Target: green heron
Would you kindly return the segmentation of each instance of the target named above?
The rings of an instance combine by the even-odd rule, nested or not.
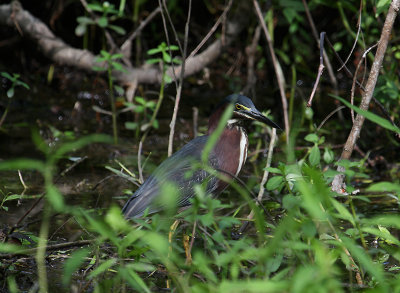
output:
[[[281,129],[278,125],[266,117],[257,110],[253,103],[248,97],[236,93],[225,98],[217,107],[209,118],[208,131],[206,135],[195,138],[188,143],[158,166],[151,176],[147,179],[135,193],[127,202],[123,208],[123,212],[126,218],[134,218],[142,216],[147,208],[149,213],[153,213],[164,209],[160,201],[160,190],[163,183],[170,182],[176,185],[179,191],[176,207],[184,207],[190,205],[190,199],[195,196],[194,186],[208,180],[206,190],[207,194],[216,195],[220,193],[228,186],[227,182],[211,175],[203,169],[193,170],[189,177],[187,175],[188,171],[192,170],[193,161],[201,162],[202,154],[208,139],[217,127],[222,115],[229,104],[234,104],[232,115],[213,148],[209,154],[208,159],[209,166],[216,170],[229,175],[228,177],[233,177],[238,175],[246,160],[247,156],[248,138],[242,122],[246,120],[253,120],[262,122],[274,128]]]

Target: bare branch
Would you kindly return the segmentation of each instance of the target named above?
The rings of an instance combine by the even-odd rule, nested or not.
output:
[[[362,100],[359,109],[368,110],[373,94],[387,47],[394,22],[400,7],[400,0],[393,0],[389,8],[384,25],[382,29],[381,35],[378,46],[365,89],[365,91],[362,96]],[[349,159],[351,155],[362,128],[365,119],[366,118],[358,113],[341,155],[341,159]],[[341,192],[344,188],[344,174],[336,175],[332,183],[332,191]],[[343,168],[338,169],[338,171],[343,171]]]
[[[289,137],[290,127],[288,117],[288,109],[287,100],[285,94],[285,82],[283,72],[278,60],[275,54],[272,40],[267,28],[259,5],[257,0],[252,0],[260,23],[262,27],[267,40],[268,45],[276,75],[281,97],[284,118],[286,137],[286,141],[289,146]]]
[[[307,103],[307,107],[311,107],[313,98],[314,96],[319,83],[320,78],[322,75],[324,68],[325,68],[324,63],[323,57],[324,47],[324,40],[325,32],[321,32],[320,37],[320,63],[316,80],[314,84],[314,86],[309,99]]]

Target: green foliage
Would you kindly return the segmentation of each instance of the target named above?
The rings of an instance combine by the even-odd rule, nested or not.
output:
[[[102,3],[94,2],[87,4],[87,8],[92,12],[102,14],[99,16],[96,15],[91,17],[83,16],[77,17],[78,26],[76,27],[75,32],[76,36],[83,36],[87,31],[87,27],[91,25],[96,25],[103,30],[110,29],[121,35],[125,35],[126,33],[125,29],[120,26],[114,25],[110,23],[122,16],[123,8],[124,7],[120,7],[120,11],[115,9],[115,5],[108,2],[107,0]]]
[[[330,130],[317,128],[314,123],[320,113],[316,109],[297,107],[299,111],[291,117],[293,145],[287,148],[285,155],[279,152],[268,170],[271,175],[266,184],[268,199],[257,206],[246,189],[234,182],[229,190],[229,196],[222,194],[220,198],[213,198],[206,194],[204,186],[198,186],[190,208],[179,213],[173,204],[179,190],[177,186],[165,184],[159,204],[166,207],[166,211],[141,219],[125,220],[119,206],[113,205],[104,210],[86,208],[83,204],[68,204],[54,180],[58,161],[74,151],[94,142],[110,142],[105,136],[91,136],[78,139],[53,127],[51,131],[60,141],[50,145],[34,132],[33,140],[45,159],[15,159],[0,162],[0,170],[36,170],[44,178],[45,206],[37,244],[44,244],[37,256],[38,267],[45,261],[46,232],[53,215],[72,217],[85,233],[83,237],[93,240],[92,246],[68,251],[63,267],[62,283],[67,288],[78,283],[74,276],[79,276],[79,282],[87,282],[93,292],[153,292],[169,286],[171,292],[341,292],[367,290],[378,292],[400,292],[399,274],[400,252],[399,229],[400,187],[398,173],[380,183],[371,182],[365,159],[339,161],[330,144]],[[315,51],[315,41],[310,34],[302,1],[273,1],[265,19],[270,31],[280,30],[288,33],[281,38],[274,38],[278,56],[283,66],[291,66],[296,87],[296,72],[313,75],[317,63],[309,62]],[[172,53],[179,49],[155,38],[156,48],[148,50],[149,64],[160,64],[164,70],[158,102],[137,95],[132,103],[125,102],[125,109],[133,112],[137,120],[125,123],[126,129],[146,131],[159,126],[156,116],[162,101],[164,85],[173,81],[167,73],[168,66],[181,63]],[[336,10],[339,20],[337,24],[345,27],[333,33],[334,48],[345,50],[355,40],[355,17],[359,2],[308,1],[311,11],[323,5]],[[122,0],[118,9],[112,4],[91,2],[87,6],[96,15],[78,17],[77,35],[87,34],[89,25],[121,34],[125,31],[112,23],[123,16],[126,3]],[[376,96],[383,103],[398,109],[398,61],[393,62],[379,81]],[[123,93],[114,83],[112,71],[124,72],[123,67],[118,61],[123,56],[102,50],[97,60],[103,66],[95,66],[95,70],[107,72],[113,117],[118,116],[115,107],[114,92]],[[344,196],[331,191],[330,186],[337,165],[345,167],[348,195]],[[337,97],[346,105],[373,122],[392,132],[399,133],[399,129],[375,114],[362,110]],[[371,33],[365,36],[365,44],[377,42],[377,21],[363,12],[362,29]],[[134,183],[139,181],[121,162],[116,168],[107,166],[107,170]],[[0,206],[4,213],[9,213],[6,205],[22,196],[2,189]],[[0,253],[20,253],[26,246],[21,247],[7,243],[0,243]],[[257,70],[264,70],[268,63],[263,47],[258,48]],[[203,163],[207,161],[207,154],[214,145],[223,126],[222,122],[207,145]],[[225,77],[232,88],[241,89],[241,76]],[[9,273],[6,279],[10,292],[18,291],[16,279]],[[390,1],[378,1],[374,12],[380,17]],[[29,88],[18,80],[19,76],[1,73],[15,85]],[[240,234],[240,226],[248,220],[249,228]],[[168,5],[183,11],[176,1],[168,1]],[[386,212],[372,210],[379,206],[389,205]],[[206,1],[207,9],[216,11],[212,1]],[[263,132],[257,125],[253,138]],[[395,61],[399,52],[398,46],[392,52]],[[251,209],[255,217],[250,220],[246,217]],[[135,1],[135,8],[139,7],[144,1]],[[378,196],[390,200],[380,203]],[[259,186],[248,187],[257,193]],[[361,194],[352,194],[357,189],[361,189]],[[215,171],[209,170],[212,175],[219,176]],[[114,126],[114,139],[118,135]],[[229,119],[226,111],[223,120]],[[293,159],[285,161],[284,155]],[[8,95],[14,96],[14,89]],[[89,273],[80,274],[83,269]]]
[[[351,104],[342,98],[337,96],[332,95],[330,95],[339,100],[348,107],[352,109],[359,114],[363,116],[369,120],[381,126],[382,127],[392,131],[396,133],[400,133],[400,129],[394,125],[391,124],[388,120],[381,117],[373,113],[359,108]]]
[[[178,59],[171,56],[171,51],[176,51],[180,49],[176,46],[172,45],[168,47],[165,42],[163,42],[155,48],[148,50],[146,54],[151,55],[161,54],[161,57],[157,57],[149,59],[146,62],[149,64],[153,64],[157,63],[161,64],[161,65],[163,69],[163,78],[164,82],[168,84],[172,82],[172,78],[168,75],[166,73],[167,65],[174,64],[181,64],[181,60]]]
[[[154,124],[150,125],[151,118],[155,111],[156,107],[156,103],[153,101],[147,101],[144,97],[135,96],[135,103],[124,102],[125,107],[126,110],[130,110],[138,115],[137,122],[125,122],[126,129],[133,130],[138,130],[145,131],[151,126],[158,130],[159,124],[158,119],[154,119],[153,123]]]
[[[111,113],[113,130],[114,144],[118,143],[117,117],[117,112],[115,103],[114,90],[120,93],[121,89],[120,87],[115,88],[114,79],[112,73],[114,71],[126,72],[122,64],[116,61],[124,56],[121,54],[112,54],[104,50],[101,50],[100,55],[95,61],[102,64],[104,66],[94,66],[92,70],[101,71],[106,71],[107,73],[109,89],[110,102],[112,111]]]
[[[30,88],[26,83],[20,80],[19,81],[20,75],[20,74],[13,73],[12,77],[9,73],[5,72],[1,72],[1,76],[5,77],[6,78],[11,81],[11,85],[10,89],[7,90],[7,96],[8,98],[12,98],[14,95],[15,91],[15,87],[20,86],[21,86],[29,90]]]

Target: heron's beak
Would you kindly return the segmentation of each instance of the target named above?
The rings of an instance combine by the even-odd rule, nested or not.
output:
[[[256,109],[252,109],[246,113],[251,119],[261,122],[270,126],[277,129],[282,130],[282,128],[274,122],[265,116],[260,112]]]

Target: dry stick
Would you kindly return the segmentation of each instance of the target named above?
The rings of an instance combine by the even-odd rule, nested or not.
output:
[[[192,234],[192,238],[190,244],[189,249],[188,251],[191,256],[191,252],[194,244],[196,229],[197,225],[197,220],[196,220],[193,225]]]
[[[360,1],[359,15],[357,23],[358,28],[357,31],[356,37],[354,42],[353,45],[352,49],[351,49],[349,54],[345,61],[344,61],[342,65],[337,71],[340,71],[346,64],[350,58],[353,52],[358,41],[358,38],[361,31],[361,27],[362,11],[362,1]]]
[[[198,135],[198,130],[197,132],[198,126],[198,114],[199,112],[197,107],[194,107],[192,108],[193,112],[193,136],[195,139]]]
[[[144,181],[143,176],[142,168],[141,163],[141,156],[143,143],[142,140],[139,142],[138,153],[138,164],[139,180],[142,185]]]
[[[346,108],[346,107],[342,105],[343,106],[340,106],[334,110],[329,114],[327,116],[320,124],[317,128],[316,131],[318,132],[320,129],[325,123],[329,118],[337,112],[345,108]]]
[[[157,14],[161,12],[161,7],[158,6],[158,7],[149,14],[146,19],[142,21],[136,29],[124,42],[120,48],[121,51],[124,51],[127,47],[141,32],[144,28]]]
[[[397,127],[399,127],[393,120],[390,115],[389,113],[381,103],[374,97],[372,97],[372,98],[374,102],[375,103],[386,118],[391,124]],[[338,61],[343,65],[343,61],[339,55],[338,55],[328,37],[326,35],[326,40],[329,46],[333,52]],[[346,74],[349,78],[353,78],[353,75],[349,69],[344,64],[344,66],[343,68]],[[365,91],[365,87],[357,80],[356,81],[356,85],[364,91]],[[400,138],[400,134],[399,133],[396,137]]]
[[[398,11],[400,7],[400,0],[393,0],[389,8],[378,45],[367,83],[365,87],[365,91],[362,96],[362,100],[359,108],[363,110],[368,110],[371,101],[378,77],[380,69],[382,65],[392,29]],[[356,118],[341,155],[341,159],[349,159],[351,155],[357,140],[360,134],[363,123],[364,123],[365,117],[359,114],[357,114]],[[344,187],[345,189],[344,180],[344,174],[336,175],[332,183],[332,190],[340,193]],[[344,167],[339,166],[337,170],[341,172],[345,171]]]
[[[287,145],[289,145],[289,136],[290,128],[288,117],[288,107],[284,89],[285,87],[285,83],[283,74],[282,69],[276,56],[274,50],[272,40],[265,23],[260,7],[257,0],[252,0],[260,23],[263,29],[267,41],[271,56],[273,64],[277,78],[281,98],[284,117],[285,128]]]
[[[175,29],[175,27],[170,16],[166,2],[166,0],[159,0],[159,6],[162,8],[161,13],[163,24],[164,31],[166,38],[168,49],[170,56],[173,56],[171,48],[170,50],[171,45],[169,37],[169,35],[166,23],[165,16],[166,15],[173,32],[176,41],[183,58],[183,50],[177,33]],[[176,75],[176,70],[175,66],[171,66],[171,68],[173,76],[173,80],[175,84],[176,88],[178,88],[178,81]]]
[[[324,45],[324,40],[325,32],[321,32],[320,37],[320,45],[319,43],[320,49],[320,65],[319,65],[317,77],[312,91],[309,99],[307,103],[307,107],[311,107],[313,98],[314,96],[319,83],[320,78],[322,75],[324,68],[325,68],[324,63],[323,57]]]
[[[191,12],[192,1],[190,0],[189,3],[188,14],[187,21],[185,25],[185,32],[183,50],[182,55],[183,61],[181,69],[179,81],[179,85],[177,91],[175,102],[174,109],[171,121],[169,127],[170,125],[170,130],[168,148],[168,157],[172,155],[173,149],[173,141],[177,116],[182,91],[184,75],[186,59],[187,51],[188,37],[189,27]],[[177,34],[175,38],[179,41]],[[176,34],[175,29],[174,32]]]
[[[261,204],[265,189],[264,186],[266,183],[269,175],[269,171],[267,170],[266,169],[270,167],[272,159],[273,151],[275,143],[276,137],[276,130],[277,129],[273,128],[269,146],[268,151],[267,161],[266,164],[265,169],[262,180],[260,184],[260,188],[258,194],[256,204]],[[239,231],[239,233],[243,233],[249,222],[249,221],[245,221]],[[248,220],[249,220],[253,219],[254,215],[254,211],[252,209],[250,213],[247,217]]]
[[[195,56],[197,53],[203,46],[215,31],[219,25],[225,18],[227,13],[230,9],[232,4],[232,0],[230,0],[227,5],[223,12],[214,25],[204,38],[198,45],[190,54],[188,57],[188,59],[189,59]]]
[[[91,244],[91,243],[96,240],[78,240],[80,241],[62,243],[58,244],[50,245],[46,246],[46,250],[48,251],[55,250],[63,248],[66,248],[79,246]],[[36,253],[38,249],[38,247],[34,248],[28,249],[24,249],[14,253],[4,254],[0,254],[0,259],[8,259],[16,256],[17,255],[28,255]]]
[[[20,170],[18,170],[18,173],[20,181],[24,188],[24,193],[26,189],[28,189],[27,185],[25,183]]]
[[[312,33],[316,41],[319,43],[318,36],[318,32],[308,7],[306,0],[301,0],[303,1],[303,5],[305,9],[306,15],[312,31]],[[323,54],[328,73],[328,74],[336,92],[337,92],[337,82],[333,69],[326,52],[327,51],[323,50]]]
[[[261,25],[258,25],[255,30],[252,42],[249,46],[246,47],[246,53],[248,57],[247,62],[247,83],[243,91],[246,95],[247,94],[251,92],[250,96],[253,98],[253,102],[256,98],[255,94],[256,94],[255,88],[256,80],[256,76],[254,68],[255,68],[255,56],[257,52],[257,46],[259,42],[261,30]]]
[[[363,60],[367,60],[365,58],[369,51],[376,47],[379,44],[375,44],[364,52],[361,59],[357,65],[354,75],[352,84],[351,93],[351,104],[354,105],[354,100],[355,86],[357,79],[358,72],[363,62]],[[353,124],[354,122],[354,111],[355,110],[351,109],[351,115]],[[364,73],[366,71],[365,69]],[[342,67],[344,66],[343,64]]]

